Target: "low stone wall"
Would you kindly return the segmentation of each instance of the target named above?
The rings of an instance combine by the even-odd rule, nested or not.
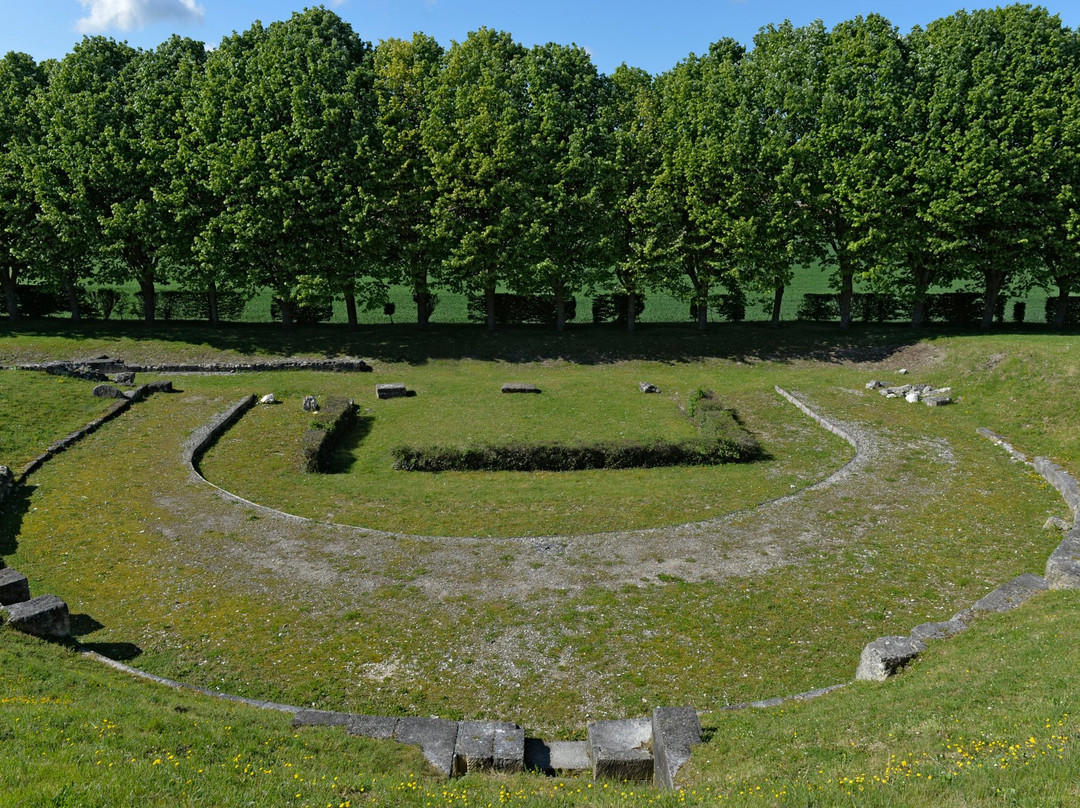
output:
[[[94,359],[62,361],[18,365],[15,369],[41,372],[100,381],[106,381],[107,374],[128,373],[226,373],[298,370],[340,372],[372,372],[372,367],[362,359],[352,358],[322,359],[288,359],[253,362],[191,363],[132,364],[118,358],[100,357]]]
[[[248,411],[255,406],[256,398],[254,393],[240,400],[218,415],[207,424],[195,431],[184,445],[183,452],[183,460],[191,468],[192,473],[202,479],[198,472],[198,463],[213,443]]]
[[[104,412],[105,413],[79,429],[54,442],[40,455],[35,458],[23,469],[18,478],[18,483],[22,484],[28,476],[40,468],[43,464],[56,455],[62,452],[80,440],[94,432],[104,424],[114,419],[129,409],[133,405],[133,400],[118,400]]]

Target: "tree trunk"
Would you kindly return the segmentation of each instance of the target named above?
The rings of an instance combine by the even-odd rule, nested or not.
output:
[[[154,274],[152,270],[148,270],[139,276],[138,281],[143,302],[143,309],[144,323],[151,324],[155,323],[156,296],[154,278]]]
[[[496,327],[495,296],[496,292],[493,285],[485,288],[485,302],[487,327],[488,331],[494,331]]]
[[[431,312],[431,293],[424,286],[423,290],[417,290],[414,295],[417,307],[417,325],[419,329],[423,330],[427,328],[429,324]]]
[[[354,292],[351,285],[345,289],[344,296],[348,325],[348,330],[353,332],[358,331],[358,322],[356,301]]]
[[[428,327],[431,313],[431,294],[428,282],[428,274],[426,268],[422,270],[415,270],[413,276],[413,298],[417,306],[417,323],[418,329],[423,330]],[[426,267],[425,259],[421,258],[420,263]]]
[[[633,292],[627,292],[627,308],[626,312],[627,328],[627,332],[634,332],[636,325],[636,294]]]
[[[560,279],[555,281],[554,285],[556,329],[559,332],[564,331],[566,323],[565,312],[565,299],[564,282]]]
[[[853,293],[853,274],[852,270],[842,264],[840,269],[841,277],[840,306],[840,328],[845,329],[849,328],[851,323],[851,313]]]
[[[1063,276],[1055,279],[1059,288],[1059,294],[1055,302],[1053,322],[1054,327],[1059,329],[1064,328],[1067,315],[1069,299],[1072,283],[1072,278],[1068,276]]]
[[[6,308],[9,316],[12,321],[17,321],[20,316],[17,297],[17,284],[18,270],[3,268],[0,272],[0,284],[2,286],[6,303]]]
[[[770,324],[770,328],[779,328],[781,320],[781,307],[783,298],[785,291],[785,284],[781,281],[777,281],[774,287],[773,303]]]
[[[915,328],[921,328],[925,320],[926,293],[928,288],[931,274],[929,267],[922,265],[915,267],[914,274],[915,286],[911,324]]]
[[[998,297],[1004,281],[1005,273],[990,267],[984,270],[985,287],[984,308],[980,329],[987,332],[992,329]]]
[[[215,327],[220,324],[216,283],[211,281],[207,290],[207,296],[209,323]]]
[[[292,328],[294,324],[294,310],[295,304],[293,300],[280,299],[279,304],[283,326],[288,329]]]
[[[79,325],[81,322],[81,311],[78,298],[78,288],[77,284],[73,278],[69,278],[66,285],[71,315],[71,320],[73,325]]]

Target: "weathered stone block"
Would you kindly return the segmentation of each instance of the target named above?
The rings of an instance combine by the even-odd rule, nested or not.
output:
[[[388,740],[393,738],[399,719],[395,717],[358,715],[350,715],[345,725],[345,731],[351,735],[370,738],[378,740]]]
[[[407,396],[407,389],[405,383],[386,383],[376,385],[376,393],[378,399],[390,399]]]
[[[1004,612],[1009,611],[1023,604],[1035,594],[1048,588],[1047,582],[1044,577],[1029,573],[1025,573],[1000,586],[972,605],[972,612]]]
[[[638,382],[639,390],[643,393],[651,394],[655,394],[660,393],[660,389],[655,385],[651,383],[645,382]]]
[[[117,384],[133,385],[135,381],[135,373],[131,371],[124,371],[113,374],[112,379]]]
[[[0,605],[7,605],[24,602],[30,600],[30,591],[28,581],[24,575],[11,568],[2,568],[0,572]]]
[[[303,400],[303,409],[305,412],[314,413],[319,411],[319,406],[315,396],[306,396]]]
[[[344,727],[353,716],[347,713],[317,710],[302,710],[293,715],[292,727],[317,726],[337,726]]]
[[[604,777],[620,780],[648,781],[653,778],[652,731],[652,721],[648,718],[593,722],[587,725],[588,748],[594,778]]]
[[[42,595],[26,601],[6,606],[9,624],[18,630],[32,635],[48,639],[62,639],[70,636],[70,618],[67,604],[55,595]]]
[[[513,724],[502,722],[478,721],[464,721],[459,725],[455,750],[454,775],[462,775],[467,772],[492,771],[521,772],[524,766],[524,730]]]
[[[548,741],[532,738],[526,738],[524,748],[525,767],[530,770],[551,774],[566,772],[590,771],[592,766],[589,756],[587,741]]]
[[[925,644],[911,637],[895,636],[887,636],[869,643],[862,652],[856,674],[856,679],[866,681],[884,681],[897,673],[908,663],[925,650]]]
[[[148,393],[170,393],[174,392],[173,383],[171,380],[160,380],[151,382],[146,386]]]
[[[394,739],[402,743],[419,746],[425,758],[438,772],[448,777],[452,776],[458,730],[459,726],[457,722],[434,718],[410,718],[399,718],[394,733]]]
[[[692,706],[681,708],[657,708],[652,715],[652,740],[654,763],[653,779],[656,785],[665,788],[674,788],[674,781],[680,769],[690,759],[691,747],[702,742],[701,728],[697,712]]]
[[[965,631],[969,626],[967,622],[955,617],[947,621],[923,623],[912,629],[910,636],[917,640],[945,639]]]
[[[1080,589],[1080,528],[1073,527],[1051,555],[1047,562],[1045,576],[1050,589]]]
[[[501,389],[502,393],[533,393],[538,394],[541,392],[539,388],[533,384],[521,383],[507,383],[502,385]]]

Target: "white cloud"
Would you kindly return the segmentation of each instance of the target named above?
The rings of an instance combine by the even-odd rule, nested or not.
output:
[[[101,33],[114,29],[127,31],[165,20],[176,20],[188,22],[202,22],[206,10],[194,0],[78,0],[87,10],[87,14],[76,22],[76,29],[81,33]]]

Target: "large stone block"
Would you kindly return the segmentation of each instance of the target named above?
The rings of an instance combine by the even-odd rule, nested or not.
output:
[[[376,385],[376,393],[378,399],[390,399],[400,397],[406,397],[408,392],[405,383],[387,383]]]
[[[1051,555],[1047,562],[1045,576],[1050,589],[1080,589],[1080,528],[1074,527]]]
[[[125,392],[109,384],[99,384],[93,388],[92,392],[93,396],[100,398],[109,398],[120,399],[125,398]]]
[[[972,612],[1004,612],[1009,611],[1023,604],[1035,594],[1048,588],[1047,580],[1043,577],[1029,573],[1025,573],[1000,586],[972,605]]]
[[[911,637],[895,636],[887,636],[869,643],[862,652],[856,674],[856,679],[866,681],[884,681],[897,673],[909,662],[925,650],[925,644]]]
[[[0,572],[0,605],[9,605],[30,600],[30,591],[27,579],[24,575],[11,568],[2,568]]]
[[[476,721],[464,721],[459,725],[455,750],[454,775],[462,775],[467,772],[488,771],[521,772],[524,767],[524,730],[513,724],[502,722]]]
[[[594,778],[606,777],[618,780],[649,781],[653,779],[652,730],[652,720],[647,718],[593,722],[587,725],[587,732],[589,756],[592,762],[592,773]]]
[[[969,626],[965,620],[955,617],[947,621],[929,622],[921,624],[912,629],[910,636],[918,641],[926,640],[945,639],[965,631]]]
[[[70,620],[68,608],[65,602],[53,595],[42,595],[23,602],[12,604],[5,607],[11,627],[28,634],[48,639],[63,639],[70,636]]]
[[[516,382],[503,384],[501,389],[502,393],[508,393],[512,394],[521,393],[533,393],[538,394],[542,391],[535,385],[526,383],[518,383]]]
[[[402,743],[419,746],[425,758],[438,772],[448,777],[453,774],[456,743],[459,726],[457,722],[434,718],[410,718],[399,718],[394,733],[394,739]]]
[[[528,737],[525,741],[525,765],[527,769],[552,774],[588,771],[592,768],[587,741],[547,741]]]
[[[701,727],[696,709],[689,707],[680,708],[658,708],[654,711],[652,719],[652,730],[654,766],[653,778],[656,785],[665,788],[674,788],[674,781],[681,767],[690,759],[691,747],[702,742]]]

